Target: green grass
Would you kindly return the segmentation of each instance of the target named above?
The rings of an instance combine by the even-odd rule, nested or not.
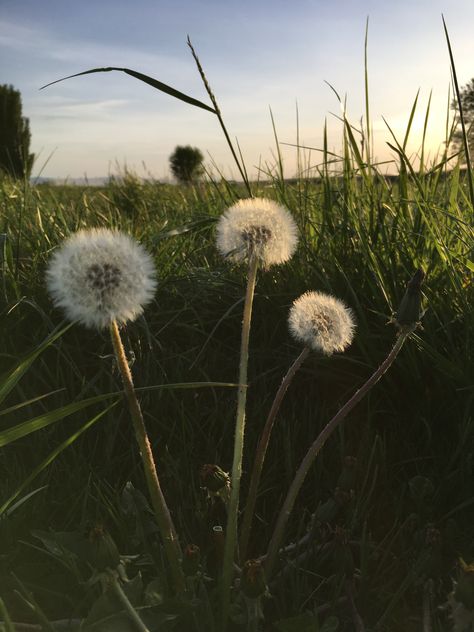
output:
[[[318,546],[273,588],[266,614],[269,622],[313,611],[344,596],[344,572],[353,563],[357,569],[354,601],[368,629],[403,630],[420,629],[424,580],[434,578],[436,605],[445,601],[458,557],[474,558],[472,483],[473,477],[473,306],[474,237],[467,175],[447,153],[434,165],[423,163],[416,169],[405,153],[410,124],[404,139],[391,138],[399,171],[397,177],[385,177],[360,147],[358,132],[346,121],[337,173],[327,148],[315,179],[309,175],[286,181],[282,164],[266,169],[269,180],[251,184],[254,194],[273,198],[287,205],[298,223],[302,238],[296,255],[289,263],[259,275],[251,334],[247,426],[244,460],[243,499],[255,444],[280,380],[299,351],[287,332],[286,319],[290,303],[308,288],[331,292],[351,306],[357,320],[357,335],[350,350],[329,360],[311,356],[293,381],[277,420],[264,469],[251,548],[253,556],[264,552],[280,505],[302,457],[318,431],[383,358],[394,340],[394,326],[387,324],[417,266],[426,269],[424,326],[406,345],[391,371],[350,415],[316,461],[300,495],[288,535],[288,543],[304,534],[317,507],[331,499],[338,482],[344,456],[353,455],[358,461],[354,497],[328,519],[329,526],[312,524]],[[70,233],[82,227],[117,227],[138,237],[154,255],[160,280],[155,300],[140,320],[126,328],[125,341],[137,387],[184,382],[236,382],[244,285],[243,270],[227,266],[215,253],[213,227],[220,213],[239,196],[246,196],[244,187],[219,181],[186,188],[141,181],[130,172],[103,187],[29,185],[3,179],[0,183],[0,232],[7,235],[0,287],[0,374],[0,394],[9,385],[0,419],[0,438],[6,429],[80,401],[120,390],[108,337],[73,326],[43,349],[15,381],[11,376],[19,358],[28,359],[61,323],[62,314],[53,309],[44,287],[44,268],[53,249]],[[126,408],[120,403],[82,434],[82,429],[112,402],[106,401],[6,445],[0,451],[0,498],[3,502],[29,481],[16,499],[26,498],[0,520],[0,592],[12,620],[36,620],[15,595],[14,570],[51,619],[68,617],[72,607],[83,613],[92,596],[78,581],[79,571],[61,566],[30,536],[33,529],[75,530],[99,520],[107,524],[123,554],[139,553],[141,544],[119,499],[126,481],[145,489]],[[230,470],[236,393],[231,389],[147,390],[140,395],[164,489],[183,543],[197,542],[210,556],[204,501],[198,475],[200,464],[214,462]],[[408,483],[417,475],[432,481],[433,495],[419,500]],[[336,608],[342,630],[354,629],[349,607]],[[347,529],[347,540],[327,535],[336,528]],[[434,544],[428,537],[434,527],[440,535]],[[441,613],[434,629],[445,629]]]

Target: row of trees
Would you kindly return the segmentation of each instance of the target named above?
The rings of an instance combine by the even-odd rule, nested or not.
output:
[[[31,136],[28,118],[22,116],[22,101],[20,92],[11,85],[0,85],[0,170],[15,178],[22,179],[30,175],[34,159],[34,154],[30,153]],[[194,183],[203,175],[203,156],[200,150],[189,146],[177,146],[169,160],[172,173],[180,183]]]
[[[30,153],[30,145],[31,137],[28,118],[22,116],[22,104],[20,92],[11,85],[0,85],[0,172],[3,171],[15,178],[29,177],[34,159],[34,154]],[[189,184],[198,181],[203,173],[203,156],[199,148],[188,146],[177,146],[169,159],[171,171],[175,177],[180,183]],[[474,77],[461,90],[461,103],[467,128],[467,135],[471,158],[474,159]],[[463,151],[463,138],[458,119],[452,141],[455,147]],[[451,107],[458,113],[458,103],[454,100]]]

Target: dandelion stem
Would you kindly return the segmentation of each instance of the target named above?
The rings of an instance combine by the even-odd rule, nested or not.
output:
[[[248,495],[244,512],[240,542],[240,555],[244,561],[247,557],[247,551],[259,484],[264,461],[273,426],[282,401],[290,383],[297,372],[308,355],[310,351],[309,347],[305,347],[293,363],[287,372],[282,381],[274,399],[259,440],[254,459]]]
[[[129,365],[125,353],[118,326],[116,321],[112,321],[110,328],[113,345],[131,415],[144,469],[149,493],[165,551],[172,573],[174,586],[177,593],[183,593],[185,589],[185,580],[180,563],[181,551],[175,528],[159,482],[157,471],[139,402],[136,395]]]
[[[237,537],[237,529],[240,485],[244,442],[245,416],[247,389],[248,350],[252,309],[258,265],[258,260],[256,256],[252,255],[249,262],[247,287],[243,315],[239,375],[239,382],[234,442],[234,452],[231,479],[231,489],[228,510],[227,530],[225,536],[225,546],[222,579],[222,598],[223,632],[225,632],[230,601],[230,594]]]
[[[299,467],[293,480],[279,514],[277,521],[265,558],[265,570],[267,578],[271,577],[273,569],[284,534],[288,520],[292,511],[296,498],[311,467],[317,455],[331,434],[354,407],[380,379],[393,363],[407,338],[413,330],[415,326],[410,329],[401,332],[387,357],[367,381],[344,405],[328,423],[311,446]]]

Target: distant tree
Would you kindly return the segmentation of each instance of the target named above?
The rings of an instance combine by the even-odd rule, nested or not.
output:
[[[29,153],[31,137],[28,119],[22,116],[22,104],[20,92],[9,85],[0,85],[0,171],[3,171],[16,178],[29,177],[33,165],[34,155]]]
[[[177,146],[169,159],[171,171],[176,178],[180,183],[189,184],[197,181],[203,173],[203,156],[200,150],[187,145],[188,146]]]
[[[460,89],[460,98],[466,130],[469,149],[471,160],[474,160],[474,77],[467,84]],[[456,128],[453,135],[453,142],[456,148],[462,151],[464,149],[463,138],[459,114],[459,108],[457,100],[455,98],[452,102],[451,107],[456,113],[455,124],[456,122]]]

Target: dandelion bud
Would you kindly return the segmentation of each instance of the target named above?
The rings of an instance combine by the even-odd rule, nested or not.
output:
[[[217,493],[223,490],[224,488],[229,489],[230,487],[230,478],[228,473],[222,470],[219,466],[212,464],[206,464],[201,467],[200,475],[202,486],[213,493]]]
[[[355,324],[351,310],[346,307],[343,302],[332,296],[319,292],[311,291],[304,294],[294,301],[289,313],[288,323],[290,331],[295,339],[312,349],[327,355],[345,350],[352,341]]]
[[[182,564],[183,568],[183,571],[186,576],[195,576],[199,572],[200,568],[201,554],[200,549],[197,545],[191,544],[184,549],[183,554],[183,560]]]
[[[244,595],[249,598],[255,599],[263,595],[267,591],[267,587],[265,579],[264,570],[262,564],[259,560],[252,559],[246,561],[242,569],[241,582],[240,586]]]
[[[395,315],[394,320],[395,324],[403,331],[408,331],[414,328],[419,322],[422,315],[421,301],[422,301],[421,285],[425,276],[424,271],[420,268],[415,273],[411,280],[408,283],[407,288],[399,307]]]
[[[114,541],[110,535],[102,525],[96,525],[88,532],[88,560],[93,567],[99,571],[103,571],[107,569],[114,569],[120,564],[120,556],[118,550]]]
[[[251,198],[241,200],[226,210],[220,218],[217,225],[217,247],[222,255],[232,261],[239,263],[246,261],[252,256],[256,256],[264,268],[268,268],[272,265],[283,263],[290,259],[294,252],[298,241],[296,224],[287,209],[271,200],[263,198]]]

